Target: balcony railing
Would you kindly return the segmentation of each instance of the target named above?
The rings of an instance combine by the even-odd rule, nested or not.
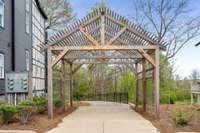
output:
[[[200,93],[200,84],[199,83],[197,84],[193,84],[191,87],[192,94],[193,93]]]

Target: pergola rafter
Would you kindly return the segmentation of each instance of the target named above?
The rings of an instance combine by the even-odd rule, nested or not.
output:
[[[138,72],[138,64],[143,65],[143,80],[144,91],[146,86],[145,77],[146,79],[146,66],[148,63],[152,66],[154,73],[154,82],[155,105],[157,114],[159,114],[159,49],[165,50],[165,45],[166,43],[160,40],[154,35],[146,31],[125,19],[125,18],[110,10],[105,8],[101,8],[94,11],[90,13],[84,18],[67,27],[63,30],[54,35],[53,37],[48,40],[48,44],[45,46],[41,44],[42,50],[47,49],[48,53],[48,97],[49,103],[48,109],[49,117],[53,118],[52,91],[52,69],[59,61],[64,60],[70,63],[70,80],[73,80],[73,76],[74,72],[72,70],[73,64],[80,64],[76,69],[77,71],[82,64],[123,64],[130,68],[137,76]],[[72,94],[73,88],[72,81],[70,81],[70,94]],[[146,101],[144,101],[144,109],[146,109]],[[72,106],[72,97],[71,95],[70,100]],[[136,85],[136,93],[138,88],[138,85]],[[155,54],[148,54],[153,52]],[[147,94],[144,92],[144,96]],[[54,59],[51,57],[54,56]]]

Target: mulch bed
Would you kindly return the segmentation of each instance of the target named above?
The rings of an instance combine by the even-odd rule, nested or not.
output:
[[[136,110],[135,111],[139,113],[146,119],[152,122],[153,125],[162,133],[167,133],[184,132],[200,132],[200,107],[195,105],[179,105],[173,104],[175,105],[161,105],[160,113],[160,117],[158,118],[155,117],[155,114],[153,108],[148,108],[147,112],[145,112],[140,108],[139,108]],[[192,116],[192,120],[190,121],[188,125],[184,126],[182,126],[176,125],[176,124],[173,118],[173,114],[172,111],[175,110],[181,110],[179,109],[183,109],[188,111],[191,112]]]
[[[67,107],[65,112],[61,111],[63,110],[58,110],[54,111],[54,118],[52,119],[48,119],[47,111],[42,114],[37,114],[32,116],[30,121],[25,125],[22,125],[19,121],[15,121],[6,125],[2,125],[0,128],[0,130],[30,130],[34,131],[38,133],[43,133],[52,129],[56,127],[57,127],[58,124],[61,123],[63,118],[70,114],[74,111],[80,106],[89,106],[89,104],[88,103],[84,103],[80,102],[82,103],[74,103],[74,107]]]

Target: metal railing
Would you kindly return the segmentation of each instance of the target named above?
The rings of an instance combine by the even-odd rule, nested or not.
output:
[[[193,84],[192,86],[191,84],[191,89],[192,93],[200,93],[200,84]]]
[[[74,100],[79,101],[104,101],[111,102],[124,103],[128,103],[128,101],[129,97],[128,92],[119,92],[115,93],[116,92],[112,93],[98,94],[89,94],[85,95],[75,94],[73,95],[74,99]]]

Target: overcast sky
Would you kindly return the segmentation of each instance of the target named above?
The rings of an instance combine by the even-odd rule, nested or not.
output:
[[[200,46],[198,47],[194,47],[195,43],[198,43],[196,42],[200,41],[200,37],[198,37],[191,42],[186,45],[176,56],[174,59],[175,65],[175,69],[178,74],[182,77],[188,77],[193,69],[199,69],[200,71]],[[128,18],[128,16],[132,14],[133,10],[133,5],[132,0],[107,0],[107,3],[110,9]],[[69,0],[71,4],[78,19],[84,17],[86,14],[91,8],[95,3],[100,1],[102,0]],[[200,7],[199,9],[200,4],[200,0],[191,0],[190,7],[191,10],[192,8],[191,15],[200,15]]]

